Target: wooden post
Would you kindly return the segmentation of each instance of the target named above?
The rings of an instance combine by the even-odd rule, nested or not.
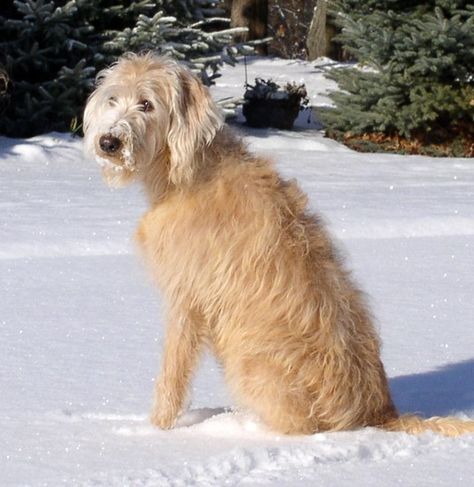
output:
[[[327,44],[326,27],[327,16],[326,7],[326,0],[317,0],[312,19],[309,29],[306,43],[308,55],[308,59],[311,60],[321,56],[326,56],[328,52]]]

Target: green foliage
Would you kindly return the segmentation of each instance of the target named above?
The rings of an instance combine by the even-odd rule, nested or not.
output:
[[[343,29],[340,38],[344,45],[360,63],[357,67],[332,71],[330,77],[337,81],[342,91],[331,95],[336,107],[321,114],[329,129],[355,133],[371,132],[398,133],[407,137],[428,133],[443,127],[448,131],[451,124],[472,124],[474,120],[474,7],[465,1],[434,0],[430,2],[382,1],[361,2],[363,6],[352,0],[333,2],[333,12],[338,11],[337,18]]]
[[[214,12],[219,13],[213,0],[144,0],[125,2],[108,0],[14,0],[12,8],[0,8],[0,64],[3,64],[11,82],[10,96],[0,116],[0,133],[12,136],[28,136],[52,130],[68,130],[72,123],[77,127],[85,101],[93,86],[95,75],[124,52],[151,50],[168,54],[187,63],[193,70],[200,73],[204,82],[210,85],[218,75],[219,67],[224,63],[235,63],[237,54],[253,52],[251,46],[233,43],[233,36],[239,29],[222,28],[223,20],[207,17]]]
[[[11,79],[12,91],[8,105],[0,118],[0,133],[21,135],[35,132],[35,127],[42,128],[46,125],[49,130],[59,130],[64,122],[56,118],[57,110],[67,119],[70,115],[72,107],[77,107],[87,95],[93,85],[93,66],[94,51],[90,48],[92,28],[83,22],[73,22],[77,18],[78,8],[76,2],[65,2],[61,5],[56,5],[52,2],[27,0],[14,2],[17,12],[17,18],[0,17],[0,60],[4,65]]]

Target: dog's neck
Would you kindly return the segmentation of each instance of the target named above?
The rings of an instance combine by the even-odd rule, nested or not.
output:
[[[158,156],[153,159],[144,170],[139,171],[139,176],[144,187],[149,204],[152,207],[158,204],[169,195],[170,191],[173,189],[168,177],[169,171],[169,155],[167,150],[158,154]]]
[[[230,160],[228,156],[230,152],[238,153],[241,157],[236,157],[235,161],[244,159],[242,156],[247,153],[241,138],[234,133],[228,126],[224,126],[216,135],[210,144],[203,147],[195,156],[198,160],[198,170],[196,170],[193,179],[189,182],[177,185],[170,181],[169,175],[170,167],[170,154],[167,148],[160,153],[149,165],[144,171],[140,171],[141,175],[141,180],[145,190],[150,206],[153,207],[161,203],[177,191],[188,191],[200,184],[212,180],[216,175],[223,163],[228,164]]]

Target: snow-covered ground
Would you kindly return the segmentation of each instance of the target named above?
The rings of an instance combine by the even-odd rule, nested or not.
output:
[[[372,429],[299,437],[282,437],[268,431],[250,414],[228,409],[234,406],[215,361],[206,356],[194,382],[192,404],[175,431],[154,430],[147,422],[154,376],[159,366],[163,332],[160,300],[135,254],[130,236],[146,204],[138,186],[114,192],[104,186],[95,163],[82,159],[82,141],[65,135],[52,134],[27,140],[0,139],[0,486],[221,486],[225,485],[320,486],[474,486],[474,435],[451,440],[427,433],[418,437]],[[303,115],[295,132],[245,130],[250,147],[273,157],[284,176],[297,178],[310,197],[312,207],[322,213],[371,302],[384,344],[383,357],[399,410],[431,415],[453,414],[474,419],[474,160],[356,154],[321,136]],[[262,60],[249,62],[249,82],[256,76],[306,81],[314,104],[328,103],[322,94],[331,84],[322,78],[321,70],[300,62]],[[244,80],[243,67],[227,68],[214,91],[216,98],[241,94]]]

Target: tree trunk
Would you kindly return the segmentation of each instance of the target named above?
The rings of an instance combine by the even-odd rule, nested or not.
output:
[[[235,0],[231,1],[227,0],[227,5],[230,5],[231,21],[231,27],[246,27],[249,29],[247,33],[237,36],[237,41],[244,41],[264,38],[267,34],[267,0]],[[266,49],[262,46],[258,46],[257,51],[263,55]]]
[[[324,56],[339,60],[343,60],[347,58],[344,54],[340,45],[333,41],[334,36],[337,34],[337,30],[327,13],[327,0],[317,0],[312,19],[309,29],[306,42],[308,59],[313,60],[319,57]]]
[[[326,0],[317,0],[309,30],[306,43],[308,55],[308,59],[312,60],[318,57],[327,55],[327,47],[326,24],[327,19],[326,8]]]

